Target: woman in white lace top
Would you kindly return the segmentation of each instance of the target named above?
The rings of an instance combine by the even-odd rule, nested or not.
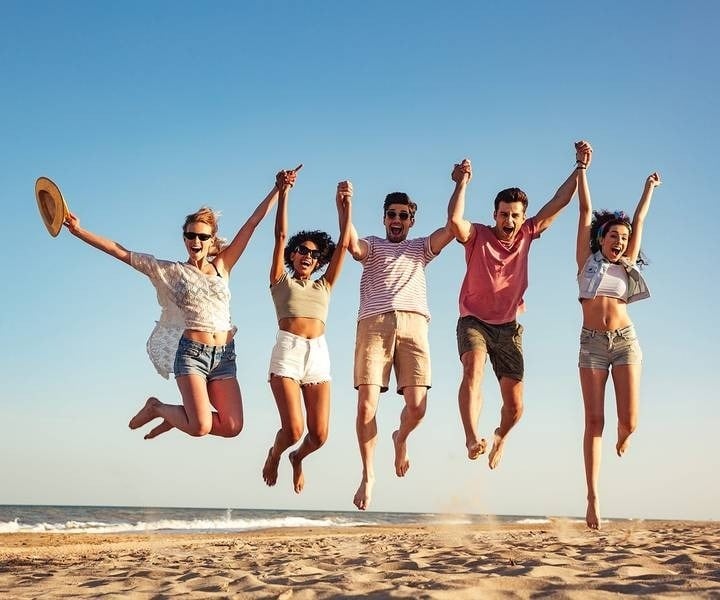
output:
[[[291,171],[283,171],[278,174],[275,184],[228,245],[217,237],[217,217],[211,209],[204,207],[187,217],[182,229],[184,242],[188,257],[184,262],[159,260],[151,255],[131,252],[116,242],[93,233],[81,227],[79,219],[70,213],[64,224],[71,233],[88,244],[122,261],[147,275],[155,287],[162,311],[161,316],[147,343],[148,353],[157,371],[166,378],[173,372],[182,398],[182,405],[165,404],[152,396],[129,422],[130,429],[137,429],[156,419],[163,420],[144,437],[148,440],[175,427],[192,436],[214,435],[229,437],[237,436],[243,427],[243,410],[241,393],[236,376],[234,336],[236,330],[230,319],[230,294],[228,282],[230,272],[245,249],[254,231],[278,198],[278,186],[294,176]]]

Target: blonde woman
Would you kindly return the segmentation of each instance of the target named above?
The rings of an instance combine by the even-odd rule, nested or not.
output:
[[[158,418],[163,420],[146,434],[145,439],[150,439],[175,427],[192,436],[215,435],[234,438],[243,428],[243,410],[241,392],[236,376],[234,336],[236,329],[230,318],[230,291],[228,285],[230,272],[244,251],[254,231],[278,198],[278,183],[286,176],[278,174],[277,182],[228,245],[218,238],[217,214],[206,206],[186,217],[181,231],[187,257],[185,261],[160,260],[151,255],[129,251],[118,243],[84,229],[75,214],[69,214],[64,224],[73,235],[90,245],[131,266],[148,276],[155,287],[162,310],[161,316],[147,343],[148,354],[157,371],[166,378],[173,372],[182,398],[182,405],[166,404],[151,396],[129,423],[130,429],[137,429]]]

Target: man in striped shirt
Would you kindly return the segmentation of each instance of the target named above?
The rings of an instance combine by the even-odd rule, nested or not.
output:
[[[377,437],[376,414],[380,393],[388,391],[390,372],[394,365],[398,393],[403,395],[405,405],[401,413],[399,428],[392,434],[395,451],[394,465],[397,476],[404,477],[410,466],[407,451],[407,438],[424,417],[431,377],[428,337],[429,314],[426,290],[425,267],[454,237],[445,226],[426,237],[407,239],[410,228],[414,225],[417,206],[405,193],[395,192],[387,195],[384,205],[385,238],[370,236],[360,239],[353,227],[348,250],[363,266],[360,287],[360,302],[355,349],[354,385],[358,392],[356,429],[363,468],[361,483],[354,497],[354,505],[364,511],[369,505],[375,478],[373,460]]]

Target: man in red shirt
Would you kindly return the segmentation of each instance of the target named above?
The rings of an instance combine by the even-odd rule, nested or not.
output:
[[[461,189],[451,197],[448,209],[448,226],[457,240],[464,245],[467,268],[459,297],[460,315],[457,326],[457,340],[463,375],[458,395],[460,414],[465,433],[468,456],[473,461],[485,452],[487,441],[478,436],[477,427],[482,404],[481,385],[486,361],[488,356],[499,383],[503,403],[500,424],[494,431],[494,441],[488,457],[490,469],[496,468],[502,457],[506,436],[522,415],[524,362],[522,352],[522,327],[516,320],[517,315],[525,311],[523,296],[528,284],[528,255],[532,241],[548,228],[559,213],[570,201],[577,188],[577,166],[553,196],[534,217],[526,218],[527,195],[518,188],[505,189],[498,193],[494,203],[494,226],[470,222],[464,218],[465,189],[472,176],[470,161],[466,159],[455,166],[452,177]],[[576,143],[577,152],[591,148],[586,141]]]

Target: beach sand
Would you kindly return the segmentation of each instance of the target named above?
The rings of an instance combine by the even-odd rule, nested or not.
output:
[[[410,526],[406,527],[305,528],[223,534],[163,534],[138,535],[0,534],[0,598],[180,598],[184,597],[303,600],[334,598],[424,598],[432,599],[529,598],[600,599],[642,595],[651,598],[720,598],[720,523],[673,521],[629,521],[608,523],[601,532],[588,531],[582,523],[559,520],[539,525]]]

